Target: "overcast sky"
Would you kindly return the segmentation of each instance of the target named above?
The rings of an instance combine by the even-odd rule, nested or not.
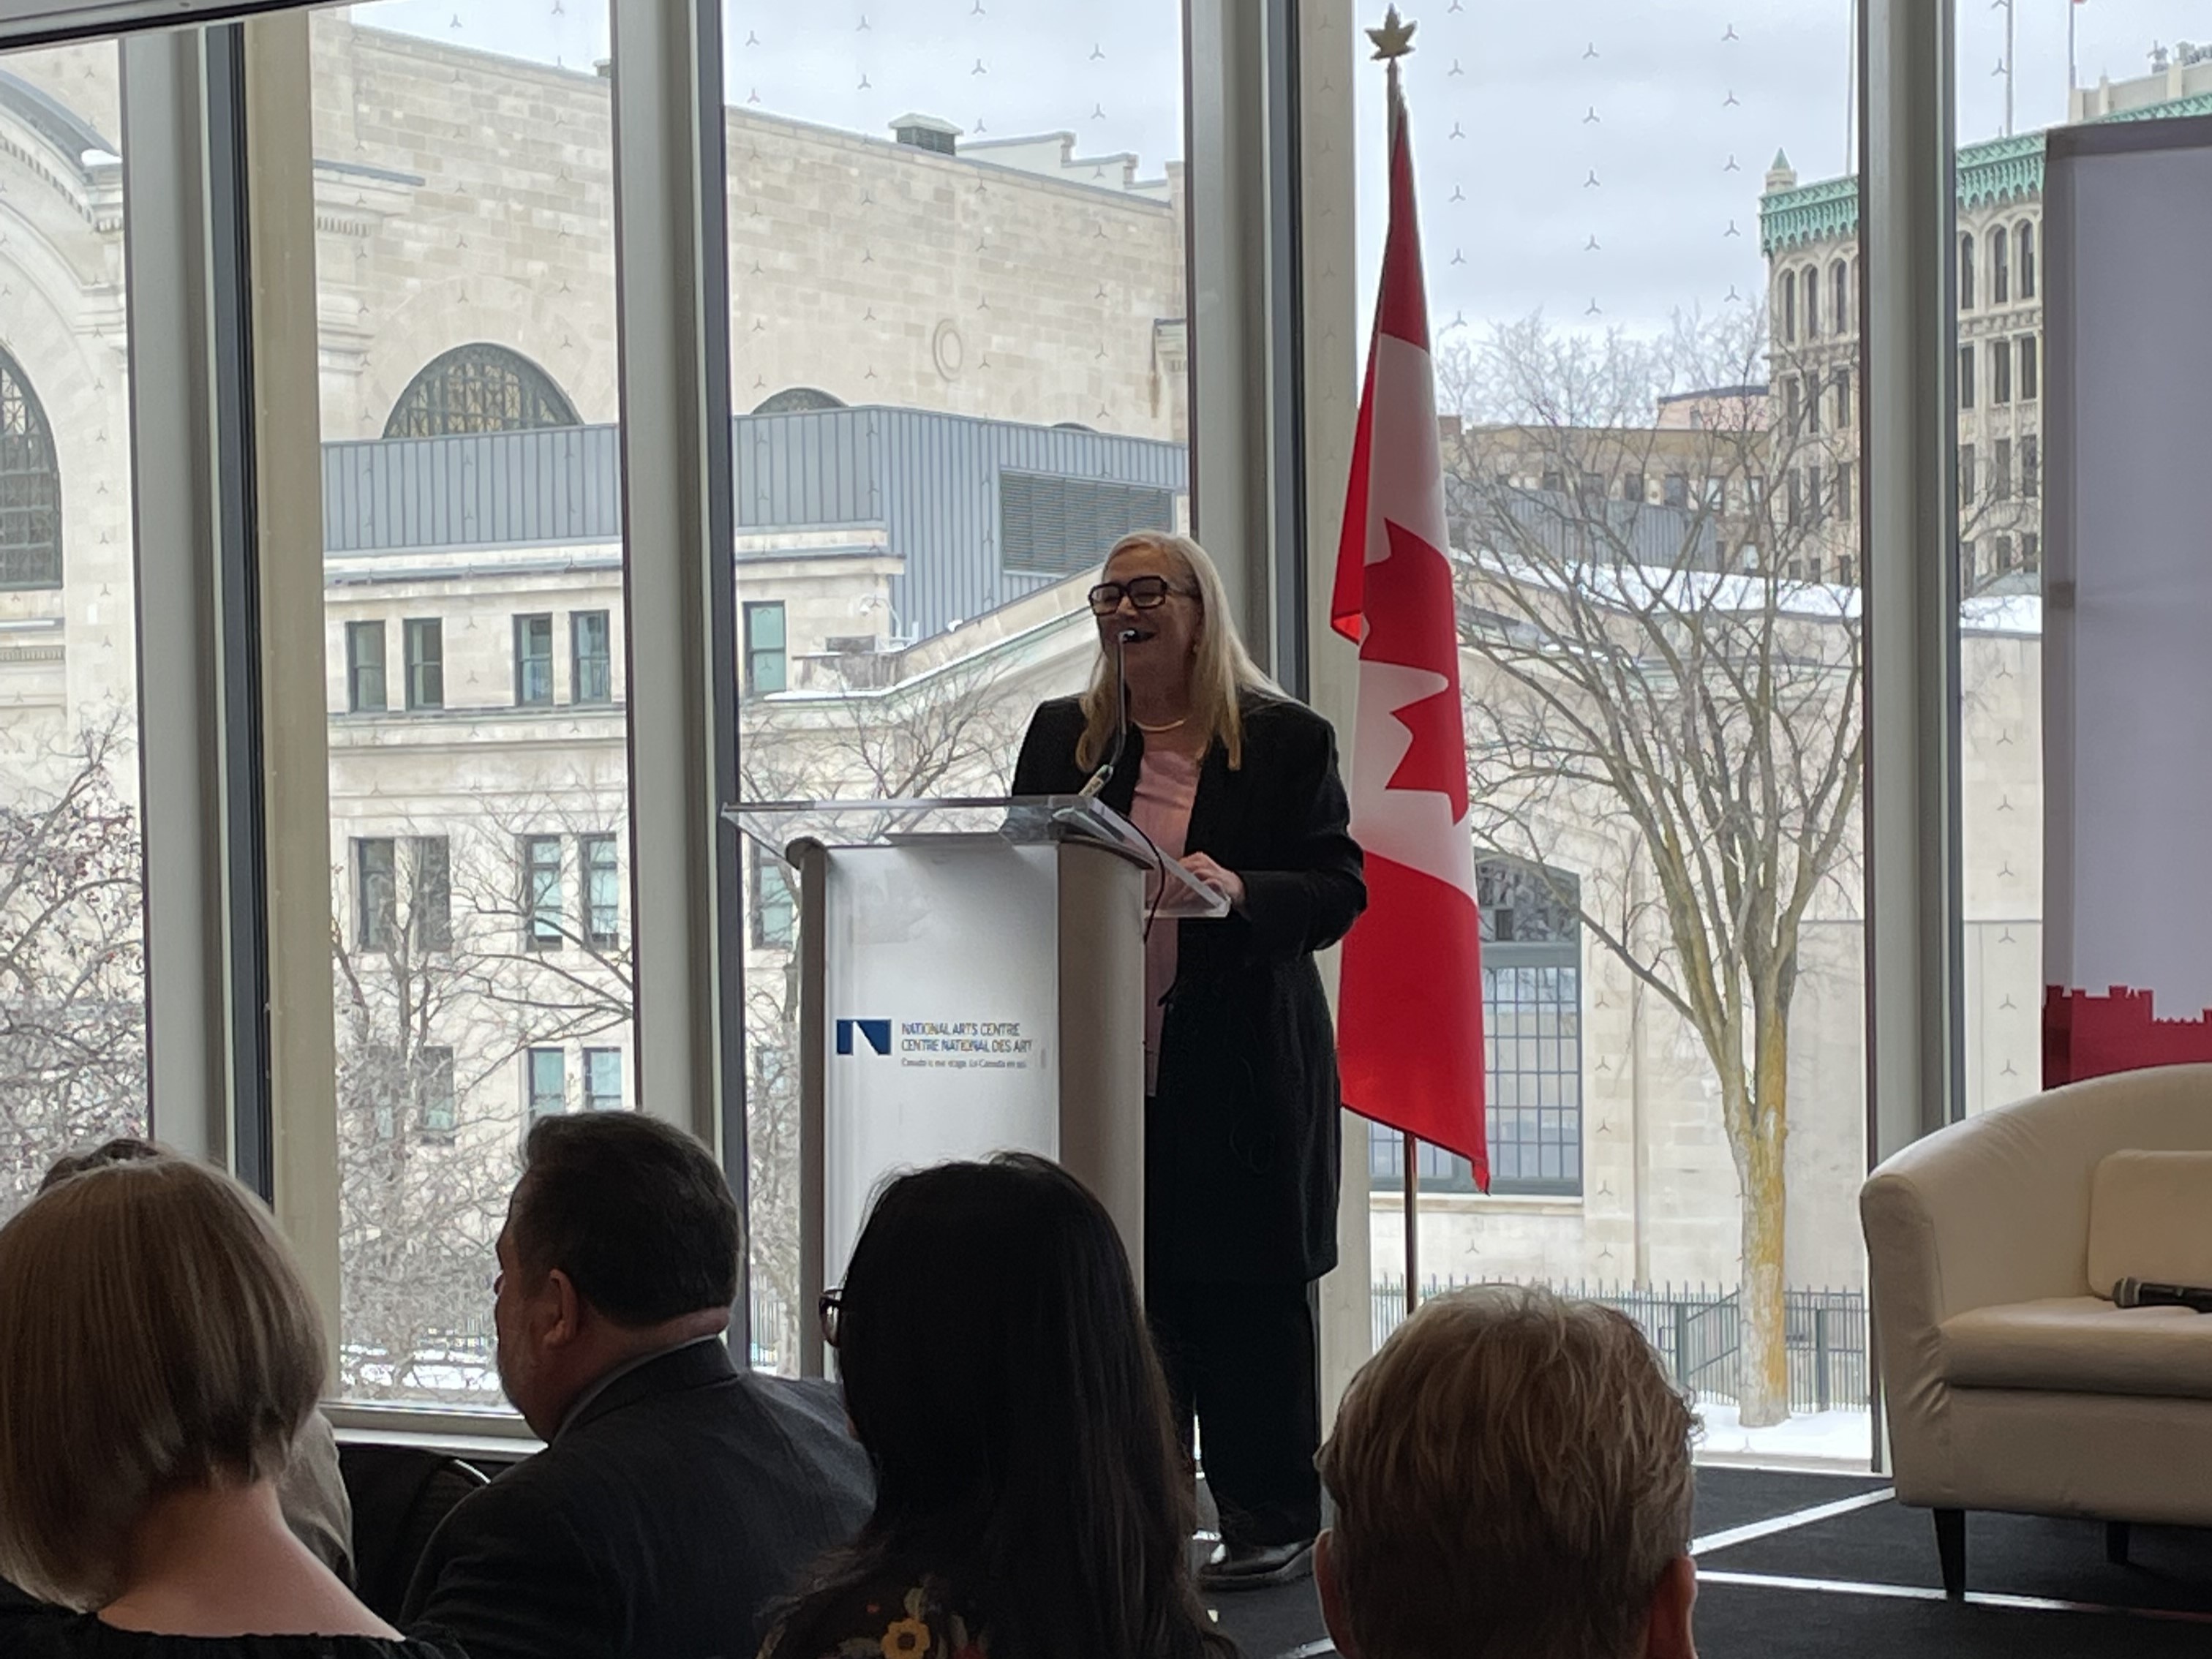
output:
[[[1846,170],[1851,114],[1850,0],[1417,0],[1406,9],[1420,27],[1407,70],[1433,319],[1439,330],[1546,313],[1565,325],[1655,329],[1677,309],[1716,312],[1761,290],[1757,205],[1766,167],[1780,149],[1807,182]],[[1178,0],[726,0],[727,88],[732,102],[876,134],[908,110],[932,113],[983,138],[1066,130],[1085,155],[1133,151],[1148,177],[1182,154]],[[2024,131],[2065,117],[2069,11],[2075,16],[2081,82],[2143,74],[2153,43],[2212,37],[2211,0],[2015,0],[2014,125]],[[608,51],[605,0],[384,0],[353,8],[358,21],[585,70]],[[2002,131],[2006,10],[1978,0],[1957,0],[1960,135],[1967,143]],[[1370,292],[1381,233],[1382,73],[1361,54],[1359,125],[1363,290]]]

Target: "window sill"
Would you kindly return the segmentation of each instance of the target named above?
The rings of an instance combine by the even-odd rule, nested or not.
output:
[[[401,1445],[434,1450],[465,1458],[473,1454],[518,1459],[544,1448],[518,1413],[343,1401],[325,1401],[322,1407],[341,1443]]]
[[[1581,1218],[1584,1213],[1585,1200],[1583,1196],[1559,1194],[1483,1194],[1472,1193],[1424,1192],[1419,1195],[1419,1208],[1425,1213],[1484,1213]],[[1403,1208],[1402,1191],[1376,1189],[1370,1194],[1370,1211],[1401,1212]]]

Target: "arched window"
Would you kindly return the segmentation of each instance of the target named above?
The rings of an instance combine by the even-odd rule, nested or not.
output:
[[[497,344],[478,342],[456,348],[439,356],[419,372],[398,400],[384,428],[385,438],[415,438],[569,427],[581,424],[573,406],[544,370],[520,354]]]
[[[1784,273],[1781,283],[1783,310],[1783,332],[1785,343],[1794,343],[1797,337],[1797,304],[1798,290],[1795,273]]]
[[[1976,289],[1975,274],[1975,252],[1976,240],[1972,233],[1961,233],[1959,237],[1958,307],[1962,311],[1973,309],[1975,303]]]
[[[1820,275],[1817,266],[1808,266],[1803,271],[1805,325],[1808,340],[1818,337],[1820,331]]]
[[[2022,221],[2017,228],[2019,290],[2022,301],[2033,299],[2036,294],[2036,226],[2033,221]]]
[[[2010,302],[2010,234],[2006,228],[2000,227],[1991,231],[1989,237],[1990,297],[1992,305],[2002,305]]]
[[[826,392],[812,387],[789,387],[774,394],[757,406],[753,413],[762,415],[816,411],[841,409],[848,406],[842,401]]]
[[[62,585],[63,570],[59,472],[51,426],[26,376],[12,357],[0,350],[0,589],[56,588]]]
[[[1850,302],[1850,271],[1847,261],[1838,258],[1832,264],[1830,273],[1832,294],[1831,305],[1832,329],[1838,335],[1849,332],[1851,315]]]

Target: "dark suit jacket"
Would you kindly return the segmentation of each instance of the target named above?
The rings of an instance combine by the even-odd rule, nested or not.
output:
[[[770,1605],[793,1590],[817,1555],[851,1540],[872,1508],[872,1481],[866,1454],[848,1435],[834,1389],[739,1371],[720,1341],[678,1349],[618,1378],[559,1431],[550,1446],[459,1503],[433,1535],[407,1596],[404,1624],[450,1632],[474,1659],[753,1659],[763,1638]]]
[[[1203,759],[1186,838],[1186,852],[1205,852],[1244,881],[1245,904],[1226,919],[1179,923],[1177,979],[1165,999],[1156,1096],[1147,1107],[1147,1277],[1220,1283],[1305,1282],[1335,1266],[1340,1103],[1333,1030],[1313,953],[1341,939],[1366,903],[1361,853],[1348,834],[1348,810],[1329,723],[1294,700],[1252,695],[1243,701],[1243,763],[1233,771],[1218,741]],[[1073,793],[1087,781],[1073,754],[1085,722],[1078,699],[1047,702],[1034,714],[1012,781],[1015,794]],[[1143,734],[1131,727],[1123,758],[1100,798],[1127,814],[1143,761]]]

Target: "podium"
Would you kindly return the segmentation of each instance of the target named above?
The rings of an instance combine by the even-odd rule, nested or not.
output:
[[[1115,1221],[1141,1285],[1144,1224],[1144,957],[1148,928],[1226,913],[1226,899],[1165,857],[1127,819],[1089,797],[748,803],[726,811],[759,851],[796,873],[799,1036],[799,1268],[802,1375],[821,1375],[824,1357],[810,1315],[823,1289],[839,1283],[876,1189],[901,1170],[1014,1150],[1054,1158],[1095,1192]]]

